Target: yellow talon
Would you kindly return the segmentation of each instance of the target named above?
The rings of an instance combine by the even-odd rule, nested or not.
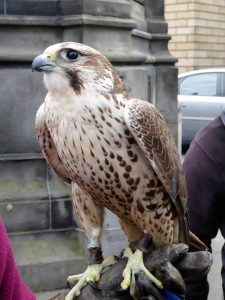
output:
[[[155,283],[156,286],[161,289],[163,288],[163,285],[161,281],[160,281],[153,275],[148,271],[144,265],[143,258],[143,252],[138,249],[133,253],[130,248],[126,248],[124,252],[124,257],[128,257],[128,261],[123,273],[124,280],[121,284],[122,289],[126,289],[130,286],[130,292],[131,296],[134,296],[135,292],[135,278],[134,274],[139,272],[142,271],[144,272],[148,279]]]
[[[88,281],[92,281],[95,282],[99,281],[102,270],[106,267],[111,265],[116,262],[114,257],[108,257],[100,264],[89,265],[85,272],[81,274],[72,276],[69,276],[67,280],[71,285],[75,285],[69,292],[67,296],[66,295],[65,300],[73,300],[75,296],[79,296],[80,294],[80,290],[86,285]],[[78,281],[76,284],[74,282]]]
[[[89,276],[86,276],[85,279],[86,281],[90,281],[91,280]],[[92,281],[93,281],[93,280],[92,279]]]
[[[131,283],[126,281],[125,283],[124,280],[121,284],[121,286],[125,291],[129,286],[130,284]]]

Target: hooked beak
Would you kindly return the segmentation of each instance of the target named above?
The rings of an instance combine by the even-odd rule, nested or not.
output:
[[[43,55],[39,55],[33,60],[32,65],[32,70],[33,72],[36,71],[40,72],[45,71],[49,71],[53,68],[55,67],[55,63],[54,63],[47,58],[42,54]]]

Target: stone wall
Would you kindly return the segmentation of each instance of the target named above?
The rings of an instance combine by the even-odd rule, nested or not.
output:
[[[169,28],[169,34],[173,37],[169,44],[169,48],[173,54],[178,58],[178,63],[179,73],[181,73],[195,69],[217,67],[225,66],[225,2],[222,0],[165,0],[165,15]]]
[[[41,154],[36,140],[34,127],[36,111],[44,99],[46,92],[43,85],[42,74],[31,73],[31,63],[34,57],[42,52],[47,47],[52,44],[67,41],[73,41],[85,43],[103,52],[114,65],[134,96],[151,102],[156,105],[165,117],[175,137],[177,136],[177,70],[174,65],[176,60],[169,52],[167,46],[169,37],[164,16],[164,0],[158,0],[91,0],[0,0],[0,105],[0,215],[4,220],[14,248],[18,265],[26,281],[33,290],[60,288],[65,285],[65,279],[70,272],[82,272],[82,262],[81,253],[85,247],[84,236],[80,229],[73,211],[70,191],[70,187],[63,183],[49,166]],[[115,217],[107,213],[103,238],[103,246],[105,254],[118,253],[125,241]],[[52,265],[61,272],[59,276],[57,272],[52,272]],[[69,255],[62,256],[62,252]],[[45,278],[42,274],[49,274]],[[71,236],[75,237],[72,243]]]
[[[0,53],[0,100],[1,104],[0,117],[0,173],[0,215],[4,218],[9,232],[15,232],[51,230],[74,226],[69,190],[58,178],[45,162],[41,154],[36,140],[34,127],[36,111],[44,99],[45,93],[41,74],[31,74],[31,60],[48,46],[55,43],[66,41],[75,41],[89,44],[103,52],[112,62],[122,77],[134,96],[150,101],[158,107],[165,117],[175,137],[177,133],[177,103],[176,98],[177,90],[176,83],[177,71],[174,65],[175,60],[168,51],[167,46],[169,38],[167,31],[167,25],[164,19],[164,1],[158,1],[156,6],[154,0],[142,1],[81,0],[76,1],[68,0],[63,1],[53,0],[21,0],[15,1],[3,0],[0,6],[0,38],[1,42]]]

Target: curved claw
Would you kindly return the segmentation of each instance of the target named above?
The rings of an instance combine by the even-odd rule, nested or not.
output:
[[[72,289],[73,285],[71,284],[72,283],[67,280],[66,283],[67,288]]]
[[[141,271],[143,271],[146,277],[156,285],[159,289],[163,289],[163,285],[161,281],[157,279],[154,275],[149,272],[146,268],[143,261],[143,253],[142,251],[138,249],[133,253],[131,249],[127,247],[124,251],[123,257],[127,257],[128,261],[124,270],[123,269],[122,277],[123,275],[123,280],[121,284],[121,288],[126,291],[129,287],[130,289],[130,294],[133,298],[135,296],[135,292],[136,286],[135,282],[138,275],[137,274]]]
[[[99,291],[103,291],[91,280],[87,280],[87,284],[93,289]]]
[[[113,256],[115,260],[116,263],[119,259],[119,257],[115,255],[113,255]]]
[[[122,249],[119,255],[119,258],[123,258],[124,256],[125,249]]]
[[[66,297],[65,296],[65,300],[73,300],[74,296],[78,296],[79,295],[82,288],[87,284],[92,288],[95,290],[102,291],[93,283],[99,281],[102,270],[110,266],[116,262],[116,258],[112,256],[110,256],[105,259],[102,263],[89,265],[85,272],[81,274],[70,276],[67,278],[67,282],[69,282],[69,284],[73,286]],[[76,284],[74,282],[78,281]]]

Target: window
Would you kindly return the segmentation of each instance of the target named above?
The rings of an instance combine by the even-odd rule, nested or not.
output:
[[[210,96],[217,96],[217,73],[207,73],[203,74],[199,74],[187,76],[179,79],[179,94],[182,95],[189,95]]]

